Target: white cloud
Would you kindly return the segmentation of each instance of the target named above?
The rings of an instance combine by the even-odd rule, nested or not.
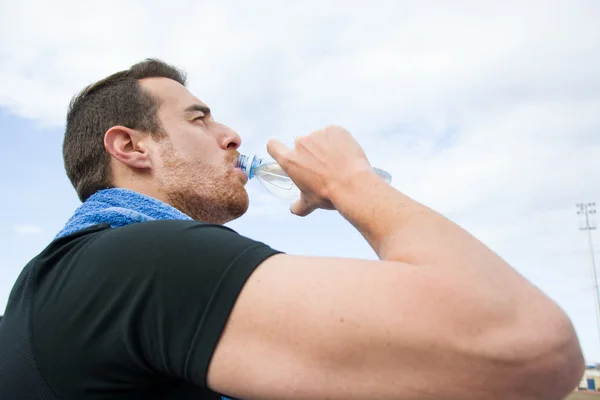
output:
[[[578,231],[574,204],[581,201],[600,201],[600,69],[600,3],[596,1],[403,1],[372,0],[368,3],[333,1],[280,2],[275,0],[246,2],[140,1],[99,3],[68,1],[29,1],[1,3],[0,9],[0,105],[45,125],[61,126],[70,97],[87,84],[146,57],[159,57],[185,68],[190,76],[190,88],[214,109],[216,117],[238,129],[245,141],[244,152],[264,152],[264,142],[273,135],[291,144],[293,137],[332,122],[349,128],[365,148],[373,164],[392,172],[394,186],[466,226],[564,307],[574,321],[588,357],[600,361],[600,343],[596,336],[586,243]],[[251,221],[273,217],[286,209],[258,190],[252,192]],[[314,219],[308,223],[318,229],[318,220]]]
[[[13,231],[18,234],[21,235],[37,235],[43,233],[43,229],[39,226],[30,224],[20,224],[22,225],[17,225],[13,226]]]

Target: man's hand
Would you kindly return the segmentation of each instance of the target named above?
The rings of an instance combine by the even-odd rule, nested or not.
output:
[[[307,216],[318,208],[333,210],[335,208],[331,201],[332,193],[338,188],[351,181],[355,175],[367,171],[374,172],[362,148],[346,129],[333,125],[313,132],[307,136],[296,138],[295,149],[290,149],[276,139],[271,139],[267,145],[267,151],[285,171],[301,191],[301,198],[291,206],[291,212],[299,216]]]

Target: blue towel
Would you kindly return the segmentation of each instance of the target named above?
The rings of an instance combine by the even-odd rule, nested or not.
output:
[[[133,223],[157,220],[192,220],[190,217],[171,206],[154,198],[126,189],[114,188],[99,191],[86,200],[76,211],[56,238],[62,237],[101,223],[108,223],[113,228],[128,225]]]
[[[98,224],[107,223],[113,228],[124,226],[134,223],[157,220],[191,220],[193,219],[171,206],[154,198],[129,190],[117,188],[98,191],[82,204],[55,238],[62,237]],[[222,400],[230,400],[227,398],[222,396]]]

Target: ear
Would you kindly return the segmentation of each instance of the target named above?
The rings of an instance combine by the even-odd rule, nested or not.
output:
[[[140,131],[122,126],[113,126],[105,133],[104,142],[105,147],[109,154],[117,160],[126,165],[132,168],[143,169],[150,168],[152,164],[148,145],[149,135]]]

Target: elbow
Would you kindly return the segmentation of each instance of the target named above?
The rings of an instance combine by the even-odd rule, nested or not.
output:
[[[571,322],[567,316],[562,314],[554,326],[550,326],[545,333],[549,337],[546,345],[539,354],[534,355],[530,362],[533,377],[542,385],[547,386],[547,391],[542,390],[543,399],[562,399],[577,387],[584,373],[585,367],[585,361],[578,338]]]
[[[515,398],[537,400],[562,400],[577,387],[584,373],[585,367],[585,362],[578,338],[570,320],[559,308],[547,313],[545,318],[540,318],[540,314],[531,317],[531,323],[522,324],[519,328],[511,349],[506,352],[504,359],[505,363],[511,364],[515,367],[510,374],[514,382]]]

